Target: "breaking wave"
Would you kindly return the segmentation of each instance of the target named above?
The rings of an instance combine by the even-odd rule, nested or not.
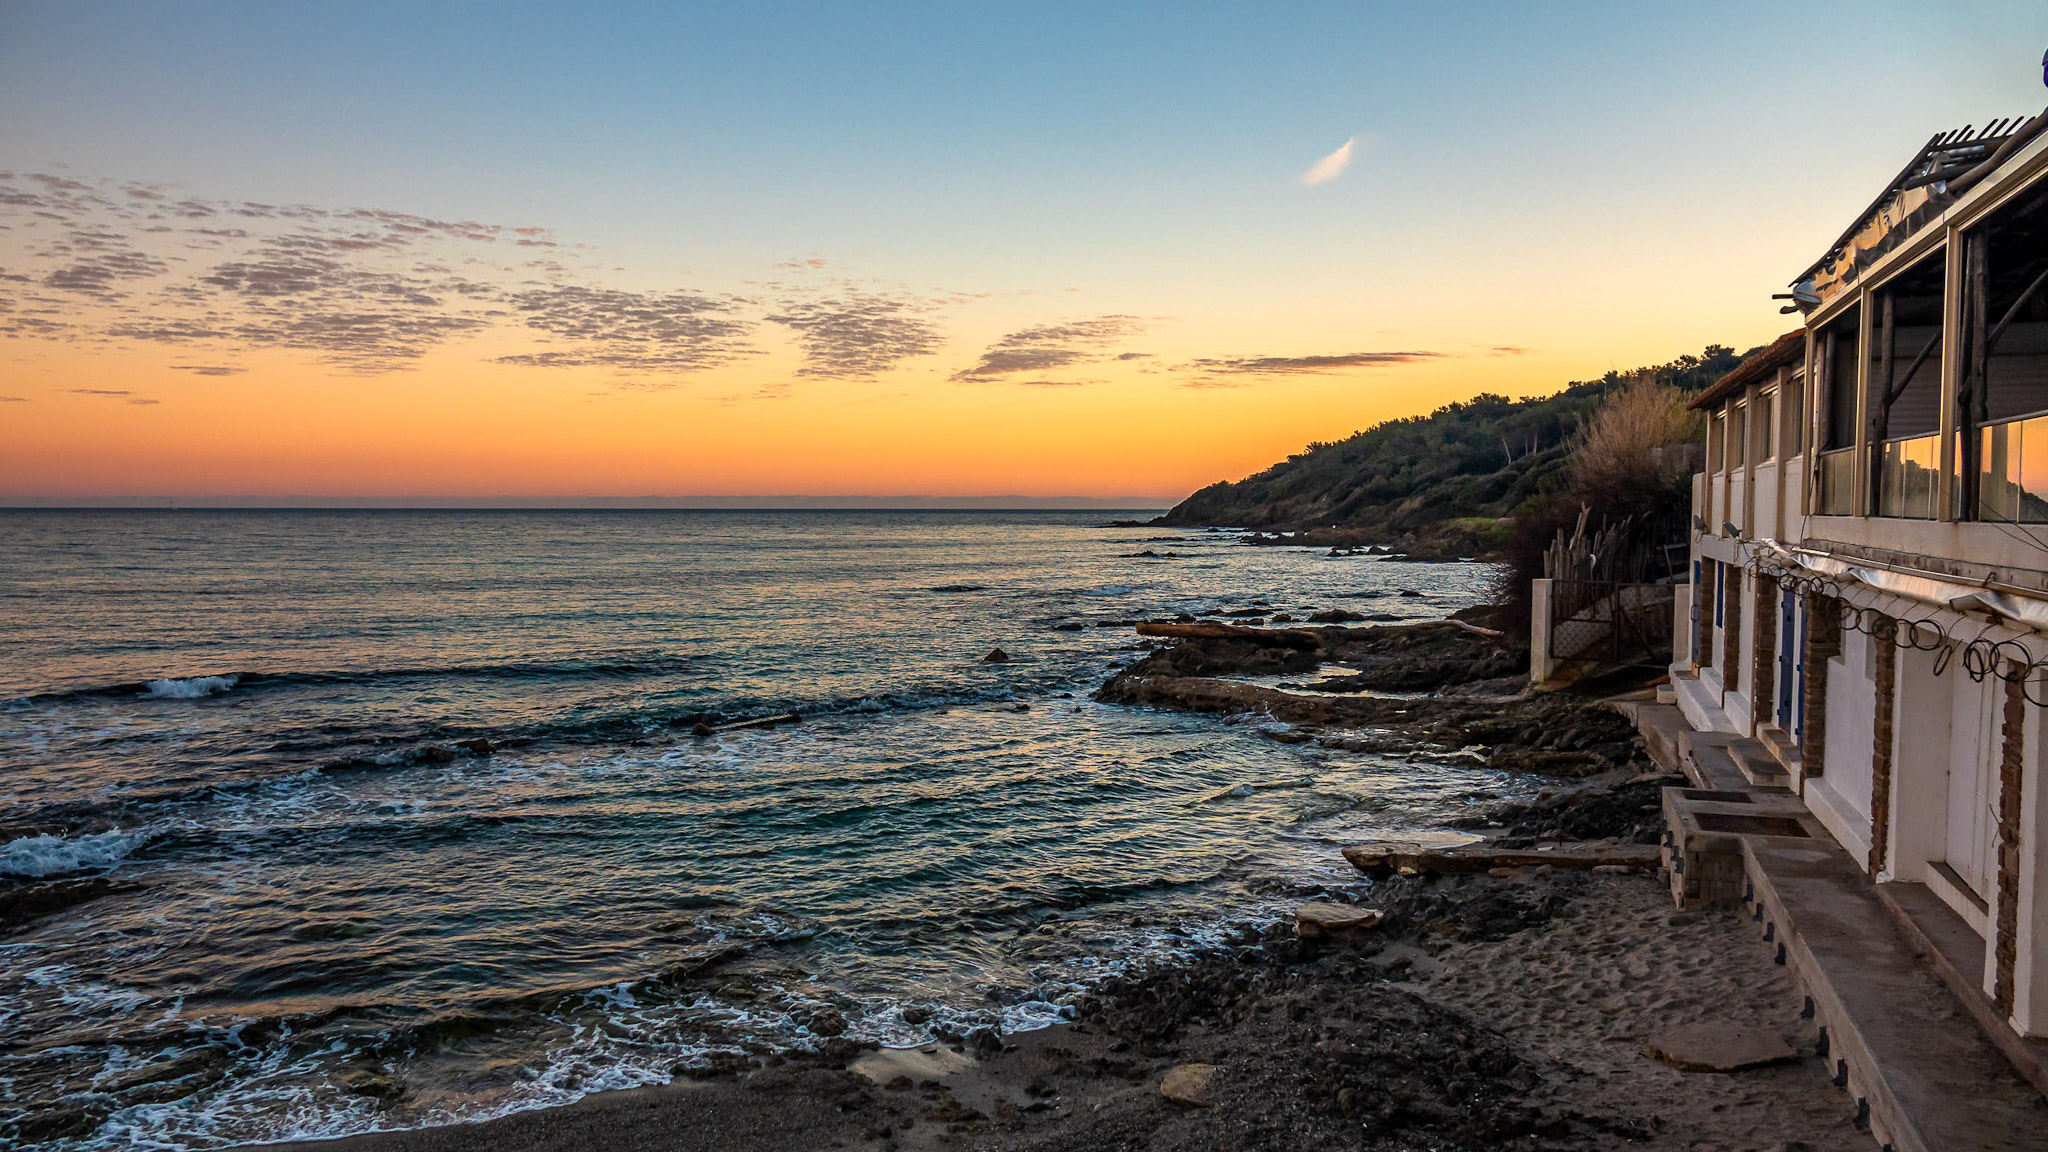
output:
[[[169,678],[153,680],[145,683],[143,695],[160,699],[196,699],[226,692],[237,685],[241,678],[238,674],[201,676],[182,679]]]
[[[150,838],[150,832],[114,829],[103,832],[70,836],[43,834],[17,838],[0,845],[0,876],[33,879],[112,868]]]

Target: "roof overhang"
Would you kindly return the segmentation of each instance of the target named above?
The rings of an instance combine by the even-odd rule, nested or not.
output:
[[[1762,380],[1780,368],[1800,363],[1804,356],[1806,329],[1800,328],[1782,335],[1744,360],[1735,368],[1704,390],[1689,406],[1695,409],[1705,409],[1716,405],[1752,383]]]

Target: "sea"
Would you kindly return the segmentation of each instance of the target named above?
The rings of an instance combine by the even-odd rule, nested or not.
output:
[[[850,1039],[902,1046],[1049,1026],[1105,976],[1213,948],[1281,917],[1299,899],[1357,882],[1335,849],[1360,837],[1430,833],[1479,803],[1525,787],[1453,751],[1359,752],[1285,741],[1271,718],[1193,716],[1095,703],[1092,692],[1145,649],[1133,620],[1342,609],[1409,619],[1441,617],[1486,595],[1493,569],[1244,544],[1238,531],[1105,526],[1153,513],[936,511],[33,511],[0,512],[0,909],[15,912],[0,933],[0,1143],[51,1149],[206,1148],[478,1120]],[[789,713],[801,722],[702,734],[703,728]]]

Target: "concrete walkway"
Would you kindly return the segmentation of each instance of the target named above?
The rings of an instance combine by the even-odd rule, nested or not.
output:
[[[1899,1152],[2008,1152],[2048,1148],[2048,1100],[2020,1074],[1941,979],[1917,942],[1902,933],[1892,910],[1854,860],[1810,820],[1795,835],[1733,834],[1745,875],[1740,908],[1776,961],[1789,967],[1806,995],[1837,1084],[1848,1092],[1878,1145]],[[1797,803],[1756,764],[1770,759],[1758,744],[1729,734],[1693,732],[1673,706],[1633,702],[1627,707],[1660,765],[1684,771],[1699,789],[1751,795],[1756,801]]]

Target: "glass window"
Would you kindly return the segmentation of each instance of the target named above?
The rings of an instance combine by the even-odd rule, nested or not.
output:
[[[1760,464],[1774,458],[1776,447],[1776,407],[1777,393],[1775,389],[1759,394],[1753,434],[1754,457]]]
[[[1935,516],[1936,498],[1936,476],[1939,465],[1939,435],[1889,441],[1879,446],[1877,465],[1879,472],[1878,516],[1931,520]]]
[[[1707,472],[1718,472],[1722,469],[1723,447],[1725,436],[1725,418],[1722,412],[1716,410],[1710,421],[1707,447],[1708,453]]]
[[[1979,519],[2017,522],[2048,522],[2048,415],[1984,427],[1980,432]]]
[[[1744,449],[1746,436],[1745,421],[1747,410],[1746,404],[1736,404],[1731,409],[1726,431],[1727,435],[1726,457],[1730,469],[1739,468],[1745,464],[1745,456]]]
[[[1854,514],[1854,449],[1840,449],[1820,454],[1819,460],[1819,491],[1814,514],[1831,516]]]

